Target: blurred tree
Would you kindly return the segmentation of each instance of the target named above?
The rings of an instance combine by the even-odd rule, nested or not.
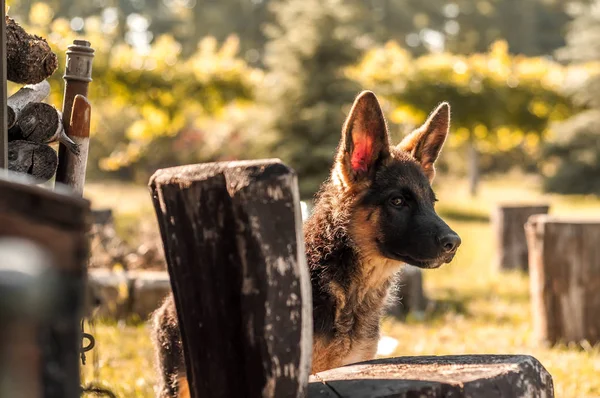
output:
[[[181,55],[181,45],[169,35],[159,36],[146,52],[116,40],[118,31],[107,32],[90,17],[83,31],[75,32],[65,18],[53,19],[46,3],[36,3],[31,9],[30,23],[26,30],[46,38],[59,57],[59,71],[49,79],[53,90],[49,102],[60,108],[62,101],[63,73],[66,47],[75,39],[82,36],[91,42],[96,52],[93,67],[93,82],[90,86],[90,98],[93,106],[92,127],[93,144],[90,151],[90,174],[102,172],[126,178],[137,178],[143,181],[157,168],[181,163],[216,160],[224,156],[223,151],[210,143],[224,139],[229,132],[224,130],[207,132],[203,128],[207,119],[218,120],[225,109],[252,100],[255,85],[262,77],[261,71],[251,68],[239,56],[239,41],[234,35],[220,44],[213,37],[205,37],[190,58]],[[183,134],[188,145],[180,145]],[[19,88],[15,85],[11,85],[11,92]]]
[[[558,53],[560,58],[570,61],[579,67],[573,67],[574,72],[568,86],[568,93],[572,95],[575,102],[582,107],[582,111],[557,126],[555,139],[545,149],[545,154],[549,158],[545,168],[546,174],[545,189],[552,192],[586,194],[600,194],[600,50],[600,1],[596,0],[589,6],[585,5],[578,9],[577,16],[571,25],[566,39],[568,45]]]
[[[261,104],[270,111],[265,120],[265,132],[272,131],[276,137],[272,152],[285,161],[298,172],[302,196],[312,195],[330,171],[334,151],[340,138],[342,124],[345,116],[343,107],[350,104],[359,91],[359,86],[344,75],[344,68],[356,62],[360,55],[356,40],[361,39],[355,27],[356,9],[349,2],[341,0],[282,1],[271,2],[275,23],[267,27],[266,33],[270,40],[267,44],[265,57],[266,73],[264,85],[257,94]]]
[[[541,137],[546,136],[551,121],[567,117],[571,109],[571,103],[559,92],[567,70],[557,63],[539,57],[531,58],[509,55],[506,42],[496,42],[487,53],[476,53],[469,56],[454,55],[447,53],[425,55],[415,59],[404,49],[394,42],[389,42],[386,46],[369,51],[357,66],[349,69],[349,74],[365,87],[373,89],[388,99],[396,109],[392,114],[392,122],[414,125],[423,121],[431,110],[442,101],[448,101],[452,108],[452,126],[454,130],[450,137],[450,145],[468,149],[468,171],[471,183],[471,192],[475,196],[479,177],[479,153],[484,152],[509,151],[519,146],[532,155],[536,153]]]

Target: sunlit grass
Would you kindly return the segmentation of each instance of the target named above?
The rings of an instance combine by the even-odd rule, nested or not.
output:
[[[600,346],[591,347],[585,344],[579,346],[547,348],[535,340],[532,330],[528,276],[520,272],[498,273],[493,269],[492,260],[494,254],[492,230],[488,222],[490,213],[497,203],[518,202],[532,203],[541,201],[551,204],[551,214],[600,216],[600,201],[596,197],[544,195],[539,192],[537,180],[518,177],[483,182],[478,198],[469,198],[467,185],[464,181],[441,178],[434,184],[439,200],[438,209],[462,237],[463,244],[455,260],[439,269],[424,271],[425,292],[432,301],[424,320],[409,319],[404,324],[387,318],[383,324],[384,333],[397,339],[399,343],[393,355],[441,355],[479,353],[492,354],[530,354],[537,358],[553,376],[557,398],[583,398],[600,397]],[[96,326],[97,352],[100,359],[98,379],[121,397],[153,397],[152,385],[155,379],[152,363],[152,352],[147,326],[121,326],[104,324]],[[88,193],[96,207],[109,206],[118,208],[118,213],[133,218],[142,211],[147,216],[153,216],[148,192],[145,187],[120,187],[114,183],[106,187],[99,184],[89,184]],[[84,367],[85,381],[93,380],[93,366],[90,353],[89,364]]]

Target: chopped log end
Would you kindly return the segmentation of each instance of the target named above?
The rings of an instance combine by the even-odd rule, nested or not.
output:
[[[7,67],[7,79],[13,82],[21,84],[36,84],[41,82],[53,74],[58,69],[58,58],[44,38],[27,33],[21,26],[8,16],[6,16],[6,37]]]
[[[48,143],[57,139],[56,135],[61,122],[57,109],[46,103],[37,102],[31,103],[25,106],[20,115],[17,123],[22,132],[22,136],[29,141],[39,143]]]
[[[267,159],[243,161],[218,162],[181,166],[157,170],[151,177],[149,183],[149,187],[157,187],[162,185],[177,184],[188,184],[194,181],[202,181],[210,178],[227,170],[247,170],[251,168],[264,171],[267,167],[275,166],[274,170],[285,170],[285,173],[295,174],[295,171],[283,164],[280,159]]]
[[[9,170],[30,175],[40,180],[40,182],[45,182],[52,178],[57,169],[58,163],[57,153],[50,147],[46,145],[20,140],[9,142],[8,148]]]
[[[518,398],[523,397],[554,397],[552,377],[538,360],[528,355],[461,355],[457,356],[399,357],[370,361],[334,369],[311,376],[308,391],[309,398],[344,396],[345,398],[390,396],[399,397],[424,396],[431,397],[504,397]]]

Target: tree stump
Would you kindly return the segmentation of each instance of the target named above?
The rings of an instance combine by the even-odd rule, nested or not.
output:
[[[400,398],[419,397],[440,398],[444,397],[527,398],[550,398],[554,396],[552,377],[534,357],[523,355],[466,355],[462,356],[445,356],[401,357],[370,361],[342,367],[311,375],[308,391],[308,398],[368,398],[389,397]]]
[[[492,216],[492,221],[495,232],[495,240],[496,248],[495,267],[499,270],[513,270],[518,269],[524,271],[528,271],[528,251],[524,228],[524,226],[530,216],[537,214],[547,214],[549,209],[549,205],[505,205],[498,206]]]
[[[33,331],[39,345],[37,354],[41,368],[32,368],[30,378],[38,377],[42,384],[44,397],[57,397],[74,398],[80,396],[79,369],[81,338],[80,321],[83,314],[84,290],[88,252],[88,242],[86,233],[89,228],[89,202],[67,193],[59,193],[60,187],[53,191],[32,185],[29,178],[15,176],[5,178],[0,177],[0,239],[17,239],[29,242],[47,253],[48,263],[52,264],[59,288],[60,295],[53,308],[52,316],[42,321],[37,329]],[[38,294],[44,294],[41,290]]]
[[[395,296],[394,303],[388,307],[386,313],[398,319],[405,319],[410,312],[420,319],[423,316],[427,306],[427,299],[424,292],[423,285],[423,277],[421,268],[408,265],[404,265],[400,273],[397,277],[395,285]]]
[[[580,342],[586,339],[590,344],[600,343],[600,251],[599,247],[600,237],[600,220],[569,219],[538,215],[531,217],[526,226],[527,240],[529,247],[530,277],[530,285],[534,331],[540,341],[552,344],[559,342]]]
[[[183,344],[187,375],[192,397],[305,397],[312,349],[312,316],[310,283],[304,250],[297,182],[295,172],[276,160],[263,161],[222,163],[179,167],[157,171],[151,179],[150,185],[163,241]]]

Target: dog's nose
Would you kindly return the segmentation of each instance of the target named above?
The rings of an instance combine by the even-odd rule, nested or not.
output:
[[[461,238],[455,233],[450,233],[440,238],[440,242],[445,252],[450,253],[454,252],[457,250],[461,243]]]

